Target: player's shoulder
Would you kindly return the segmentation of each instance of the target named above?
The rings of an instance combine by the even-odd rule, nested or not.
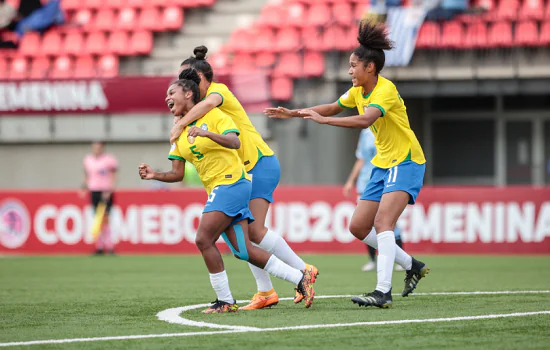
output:
[[[397,91],[397,89],[394,83],[388,79],[380,75],[379,76],[379,87],[382,89],[380,90],[392,92]]]
[[[222,83],[212,82],[209,89],[208,93],[215,93],[213,92],[225,94],[230,92],[228,87],[224,84]]]

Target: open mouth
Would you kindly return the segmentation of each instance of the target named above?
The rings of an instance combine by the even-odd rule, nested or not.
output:
[[[170,102],[168,102],[168,106],[170,110],[174,107],[174,102],[172,101]]]

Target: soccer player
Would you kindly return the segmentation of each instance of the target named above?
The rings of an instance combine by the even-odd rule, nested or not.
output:
[[[215,107],[187,128],[186,135],[182,135],[171,147],[168,158],[172,161],[172,170],[167,172],[156,172],[146,164],[140,164],[139,169],[140,178],[148,180],[153,179],[165,182],[175,182],[183,180],[185,163],[190,161],[195,166],[209,196],[200,221],[196,237],[196,243],[209,270],[211,284],[217,295],[217,300],[204,313],[221,313],[238,311],[238,307],[231,293],[222,258],[215,244],[221,235],[237,258],[247,261],[275,276],[297,285],[307,307],[311,306],[314,297],[313,276],[308,270],[301,271],[289,266],[274,256],[260,248],[253,246],[248,237],[248,226],[254,219],[249,209],[249,202],[252,189],[250,177],[246,172],[237,152],[241,144],[238,136],[239,131],[233,120]],[[201,100],[199,88],[200,79],[196,73],[187,80],[178,80],[171,84],[167,92],[166,101],[173,115],[184,115]]]
[[[91,202],[95,213],[100,202],[105,203],[106,207],[103,218],[101,232],[96,242],[96,255],[101,255],[107,252],[114,254],[114,245],[109,224],[109,216],[113,203],[114,192],[116,184],[118,164],[116,158],[112,155],[104,152],[104,143],[100,141],[92,142],[92,153],[86,156],[83,163],[84,167],[84,180],[82,185],[81,196],[85,196],[86,192],[90,191]]]
[[[358,37],[359,47],[354,50],[349,59],[350,66],[349,71],[353,86],[334,103],[316,106],[303,110],[290,110],[281,107],[265,109],[266,115],[276,118],[305,117],[321,124],[350,128],[370,128],[374,135],[377,154],[372,160],[374,167],[369,181],[361,197],[350,223],[350,231],[356,238],[378,249],[377,280],[376,288],[373,292],[352,298],[352,302],[365,306],[376,306],[382,308],[392,307],[391,282],[394,261],[406,269],[405,286],[401,296],[407,296],[416,288],[417,284],[428,272],[428,267],[423,263],[413,258],[395,244],[394,229],[397,221],[407,204],[414,204],[422,186],[425,169],[425,160],[422,148],[410,127],[404,102],[393,83],[379,74],[384,66],[385,59],[384,50],[393,49],[393,44],[388,38],[384,25],[365,22],[360,25]],[[331,117],[346,109],[357,108],[359,115],[340,118]]]
[[[307,264],[294,252],[280,235],[265,226],[265,219],[270,205],[273,201],[273,193],[280,181],[280,165],[278,159],[256,130],[240,103],[225,85],[213,81],[213,71],[211,65],[205,60],[207,51],[206,46],[200,46],[194,49],[194,57],[188,58],[182,62],[179,72],[179,78],[185,78],[192,74],[198,73],[201,79],[199,87],[201,101],[175,124],[171,132],[171,142],[175,141],[180,135],[185,127],[203,116],[216,107],[229,116],[241,132],[240,138],[242,143],[239,153],[246,170],[252,176],[252,188],[250,204],[250,209],[255,220],[249,227],[249,235],[251,241],[296,269],[309,271],[315,280],[318,274],[318,269],[312,265]],[[258,292],[254,295],[250,303],[240,309],[247,310],[254,310],[272,306],[278,304],[279,298],[273,287],[268,272],[249,264],[251,270],[256,280]],[[296,289],[294,303],[300,303],[303,298],[302,294]]]
[[[343,192],[346,197],[350,196],[353,187],[355,186],[357,195],[357,201],[359,201],[361,195],[366,187],[373,168],[371,161],[376,154],[376,147],[374,143],[375,138],[370,129],[363,129],[361,132],[356,151],[356,161],[344,186]],[[376,269],[376,249],[368,245],[366,245],[370,258],[369,262],[362,267],[362,271],[371,271]],[[397,245],[402,249],[402,243],[400,229],[396,224],[394,231]],[[403,271],[403,269],[400,265],[396,265],[395,270],[398,271]]]

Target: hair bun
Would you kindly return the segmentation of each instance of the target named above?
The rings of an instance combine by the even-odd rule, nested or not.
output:
[[[200,85],[201,79],[197,72],[192,68],[187,68],[180,73],[179,78],[179,79],[186,80],[190,80],[194,82],[198,85]]]
[[[197,60],[205,60],[208,50],[206,46],[202,45],[197,47],[196,47],[193,52]]]

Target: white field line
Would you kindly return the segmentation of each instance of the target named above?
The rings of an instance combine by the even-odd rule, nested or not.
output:
[[[75,338],[46,340],[26,341],[0,343],[0,347],[21,346],[52,344],[59,344],[85,342],[124,340],[159,338],[182,337],[187,337],[205,335],[211,335],[241,333],[258,332],[271,332],[310,329],[346,327],[403,324],[448,322],[477,320],[544,315],[550,315],[550,310],[543,311],[501,314],[495,314],[475,316],[466,316],[446,318],[418,319],[385,321],[362,322],[348,323],[307,325],[272,328],[259,328],[239,326],[228,326],[231,327],[240,327],[240,329],[231,329],[215,331],[172,333],[120,336],[85,338]],[[535,293],[550,293],[550,291],[546,290],[544,291],[511,291],[489,292],[456,292],[455,294],[445,293],[443,295],[513,294]],[[186,311],[206,306],[210,304],[200,304],[196,305],[188,306]],[[319,299],[324,298],[349,297],[349,296],[318,296]],[[415,295],[442,295],[442,293],[418,293]],[[293,298],[283,298],[280,300],[289,300]]]

